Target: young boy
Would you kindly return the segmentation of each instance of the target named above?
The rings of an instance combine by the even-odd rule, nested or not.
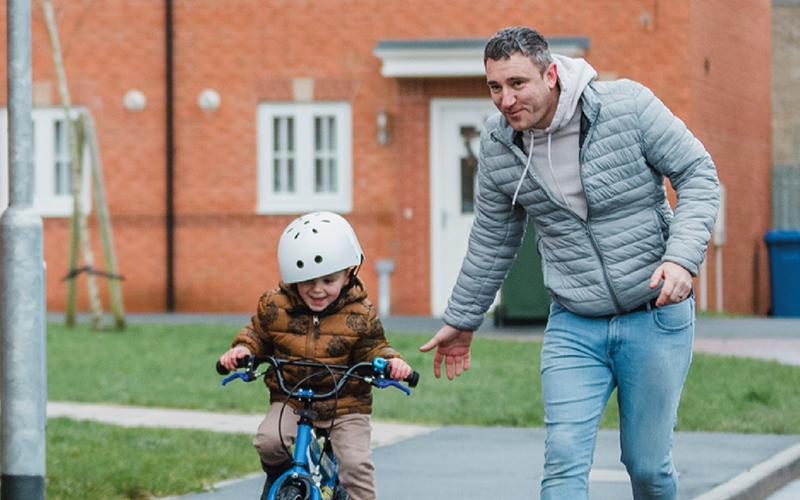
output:
[[[236,368],[236,360],[247,355],[269,355],[284,359],[313,358],[329,364],[350,365],[379,357],[388,358],[392,378],[402,380],[411,374],[411,368],[388,343],[376,311],[367,298],[366,288],[357,274],[364,257],[353,229],[343,217],[329,212],[318,212],[303,216],[290,223],[279,240],[278,259],[282,281],[278,289],[267,292],[259,300],[257,312],[250,324],[240,331],[233,341],[232,348],[221,357],[220,363],[231,371]],[[330,437],[339,466],[340,482],[352,500],[376,500],[370,444],[371,385],[350,381],[336,400],[316,402],[313,408],[319,414],[314,426],[327,429],[334,422]],[[280,415],[285,396],[277,386],[274,377],[264,377],[270,392],[270,408],[255,437],[254,444],[267,476],[262,496],[265,500],[274,481],[292,466],[292,458],[287,455],[281,442],[282,435],[287,447],[295,441],[297,416],[286,410]],[[303,388],[323,392],[331,390],[330,377],[315,377],[304,383]],[[300,380],[293,380],[290,373],[285,373],[287,387],[292,387]],[[299,402],[290,399],[290,404],[299,408]]]

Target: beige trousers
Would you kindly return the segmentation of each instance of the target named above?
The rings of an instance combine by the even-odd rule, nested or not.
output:
[[[377,500],[374,477],[374,466],[371,459],[371,428],[369,415],[361,414],[350,414],[336,418],[330,436],[337,463],[340,482],[352,500]],[[266,416],[258,428],[254,441],[254,446],[262,461],[267,465],[276,466],[286,461],[288,457],[284,448],[284,444],[288,449],[296,440],[298,415],[294,414],[293,408],[287,406],[280,418],[282,403],[272,403]],[[331,420],[314,422],[315,427],[325,429],[330,428]],[[279,439],[283,437],[283,446]],[[278,433],[279,420],[281,429]]]

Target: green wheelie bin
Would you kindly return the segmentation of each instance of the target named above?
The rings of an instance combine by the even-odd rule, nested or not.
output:
[[[502,286],[500,292],[500,303],[494,308],[493,320],[495,327],[501,327],[505,325],[545,323],[548,316],[551,299],[544,285],[541,264],[541,258],[537,250],[533,225],[529,221],[523,243],[517,254],[516,260]]]

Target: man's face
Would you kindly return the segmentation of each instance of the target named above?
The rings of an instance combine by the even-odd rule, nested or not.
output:
[[[543,75],[530,58],[520,53],[515,53],[509,59],[493,60],[489,58],[486,62],[487,83],[494,104],[507,119],[513,128],[519,132],[530,128],[544,129],[549,126],[555,113],[558,102],[557,73],[555,63],[551,63]]]

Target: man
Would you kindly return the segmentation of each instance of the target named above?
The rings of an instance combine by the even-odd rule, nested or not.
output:
[[[517,27],[501,30],[486,44],[484,60],[490,93],[499,113],[488,120],[482,133],[475,216],[466,256],[444,316],[445,325],[421,350],[436,350],[433,373],[439,378],[443,361],[449,380],[469,368],[472,334],[481,324],[521,245],[527,218],[534,224],[546,288],[553,299],[540,358],[547,433],[541,499],[588,499],[588,478],[600,419],[612,390],[618,389],[622,459],[631,478],[634,499],[675,499],[678,483],[670,452],[680,395],[691,358],[694,322],[693,278],[702,262],[719,206],[718,182],[715,167],[704,147],[650,90],[633,81],[595,82],[596,72],[583,60],[550,55],[547,41],[533,29]],[[667,199],[664,180],[668,177],[678,196],[674,213]]]

